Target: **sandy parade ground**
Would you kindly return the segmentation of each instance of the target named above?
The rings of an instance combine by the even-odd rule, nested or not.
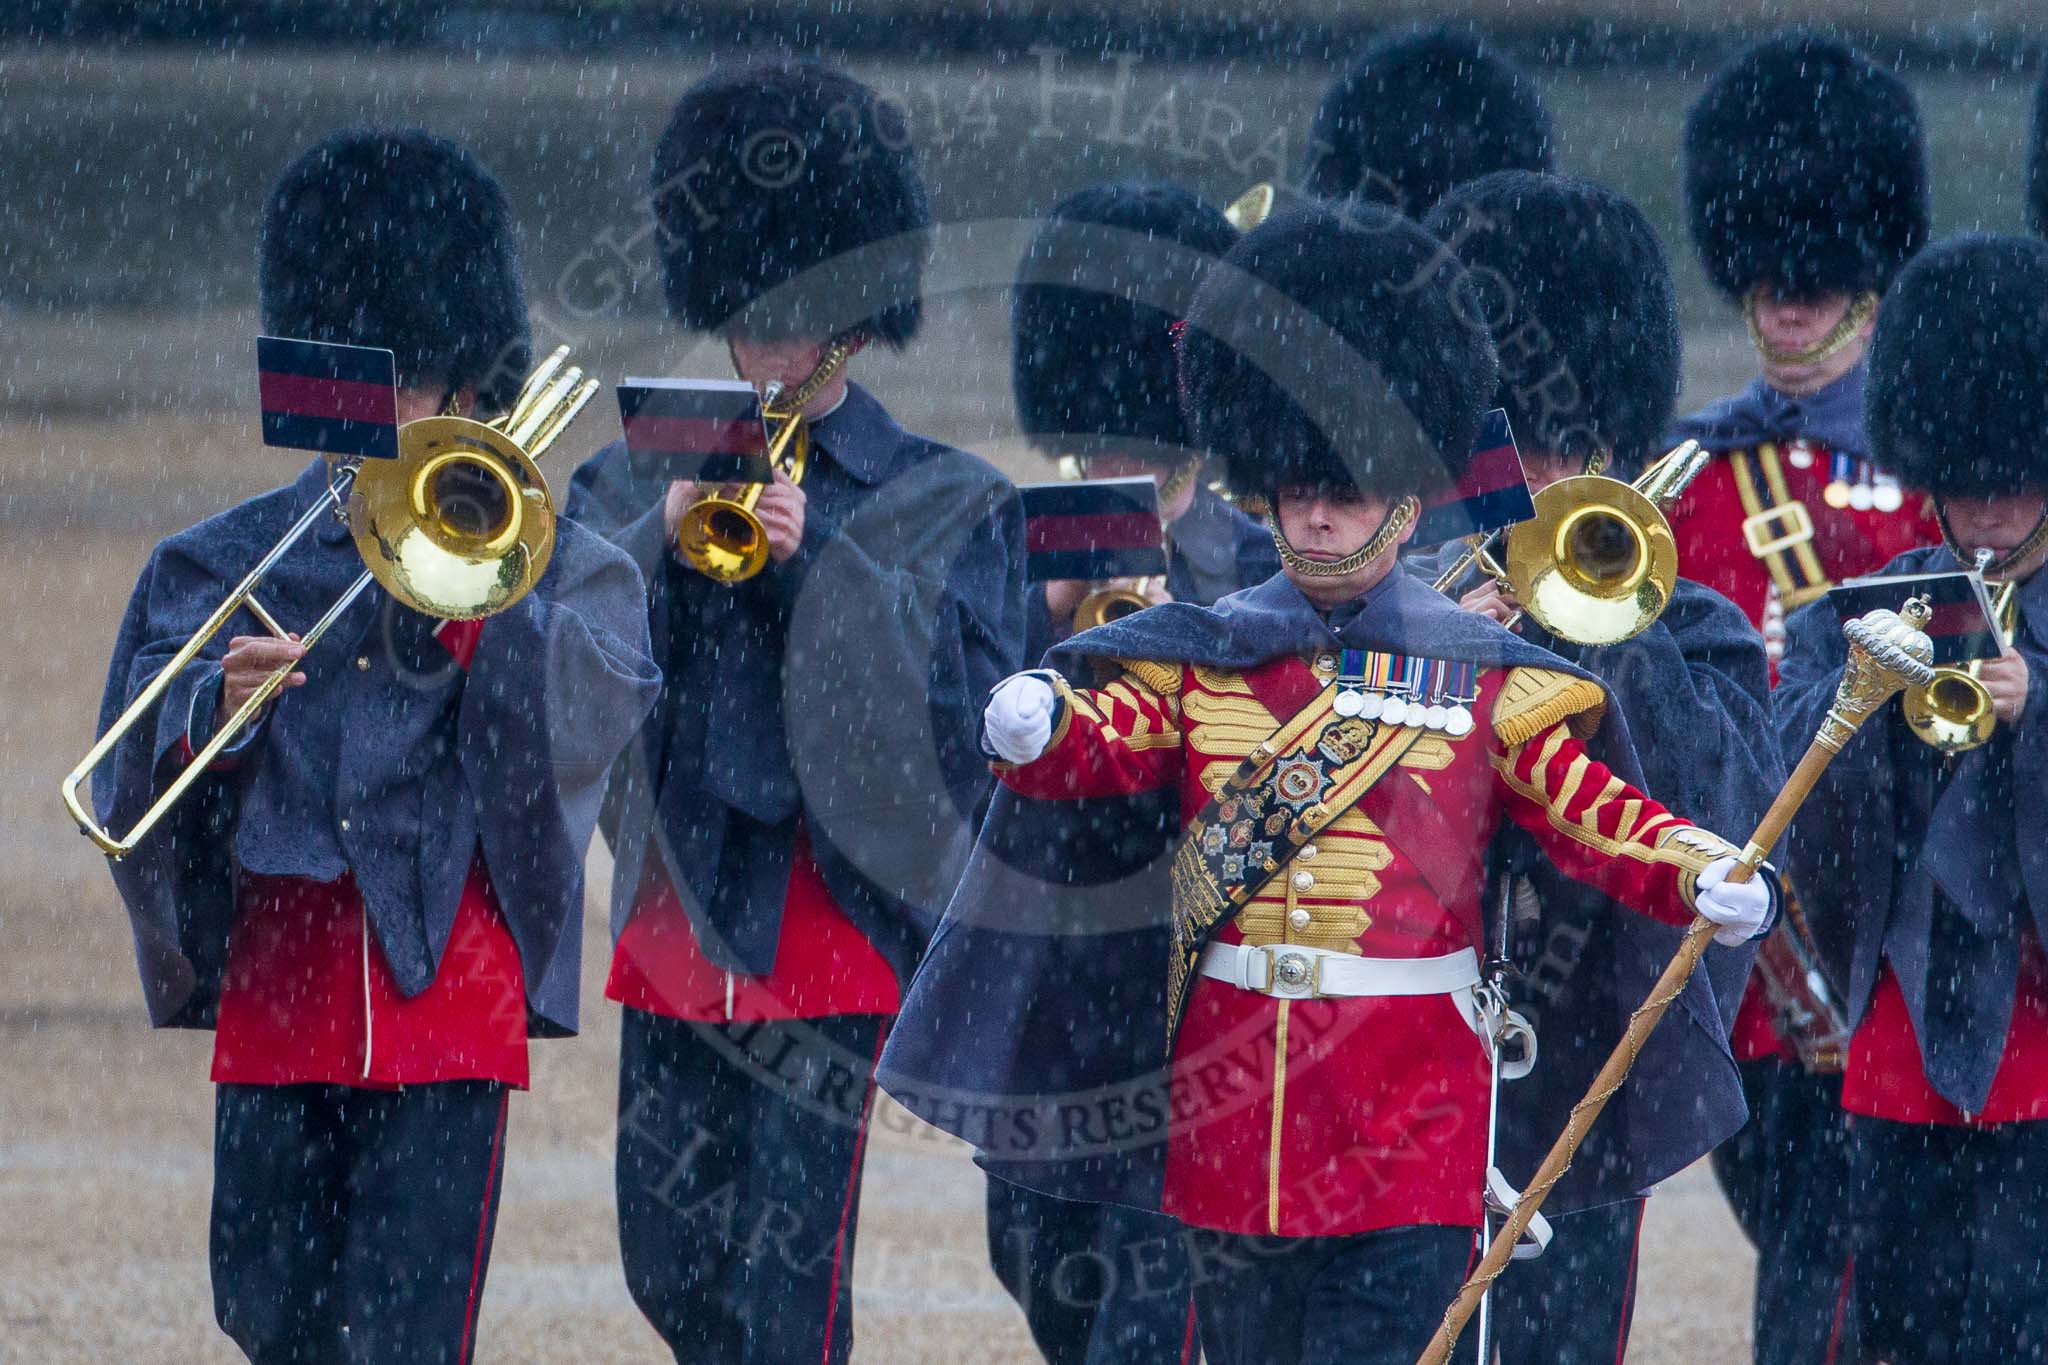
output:
[[[505,174],[524,225],[538,342],[566,339],[607,383],[631,374],[723,374],[722,357],[669,336],[647,297],[628,302],[639,217],[632,200],[653,125],[700,63],[535,62],[20,53],[0,48],[0,629],[0,1184],[0,1362],[231,1361],[235,1354],[213,1325],[206,1258],[212,1119],[208,1036],[147,1029],[124,923],[103,864],[58,805],[57,779],[87,747],[119,610],[153,541],[294,474],[296,457],[261,449],[254,426],[252,225],[263,182],[295,148],[342,120],[418,121],[467,137]],[[1044,58],[1021,55],[993,78],[964,59],[939,72],[860,68],[903,91],[934,151],[935,202],[946,224],[926,331],[910,355],[864,355],[858,373],[909,425],[983,453],[1020,480],[1051,474],[1013,435],[1002,285],[1031,212],[1089,179],[1138,172],[1173,175],[1222,200],[1263,171],[1260,147],[1289,148],[1328,71],[1124,69],[1096,55],[1067,59],[1095,92],[1052,97]],[[481,1361],[656,1361],[662,1348],[627,1298],[615,1241],[612,1163],[619,1011],[604,1002],[606,853],[592,852],[581,1037],[535,1045],[532,1093],[515,1098],[499,1231],[480,1328]],[[858,1362],[1032,1361],[1022,1319],[987,1267],[981,1177],[962,1146],[885,1105],[871,1141],[855,1272]],[[1612,180],[1643,200],[1677,258],[1688,336],[1686,401],[1701,402],[1746,378],[1740,325],[1711,299],[1677,229],[1676,120],[1700,78],[1560,78],[1553,89],[1566,168]],[[1671,1181],[1648,1206],[1632,1361],[1660,1365],[1746,1359],[1751,1255],[1703,1165]],[[1945,77],[1924,81],[1939,166],[1938,228],[2016,226],[2021,82]],[[618,428],[607,397],[547,457],[556,483]],[[1015,171],[1032,157],[1057,159],[1059,173],[1020,188]],[[1171,127],[1143,121],[1174,100]]]

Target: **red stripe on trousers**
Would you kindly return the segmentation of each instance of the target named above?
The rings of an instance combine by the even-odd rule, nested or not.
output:
[[[847,1229],[855,1203],[865,1146],[874,1100],[874,1069],[878,1064],[888,1030],[886,1019],[879,1028],[864,1099],[864,1106],[842,1208],[842,1214],[836,1238],[821,1361],[829,1363],[836,1325],[837,1295],[845,1261]]]
[[[488,1177],[480,1217],[465,1315],[463,1335],[458,1360],[467,1363],[471,1358],[482,1271],[489,1238],[490,1213],[498,1179],[502,1169],[502,1147],[509,1105],[509,1090],[501,1091],[501,1108],[493,1139],[490,1173]]]
[[[1639,1262],[1642,1228],[1647,1206],[1647,1198],[1639,1199],[1635,1235],[1631,1247],[1628,1274],[1622,1302],[1615,1357],[1616,1365],[1622,1365],[1630,1332],[1633,1302]]]
[[[1833,1320],[1825,1358],[1825,1365],[1835,1365],[1838,1360],[1853,1288],[1854,1262],[1852,1254],[1845,1262],[1838,1291]]]

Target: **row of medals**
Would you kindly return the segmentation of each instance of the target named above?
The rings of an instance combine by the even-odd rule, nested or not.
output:
[[[1467,704],[1472,698],[1448,697],[1438,689],[1426,704],[1417,692],[1396,691],[1378,692],[1341,682],[1331,706],[1337,715],[1347,719],[1355,717],[1391,726],[1400,725],[1442,732],[1454,738],[1469,734],[1474,727],[1474,718]]]
[[[1829,507],[1840,510],[1895,512],[1904,504],[1903,490],[1895,479],[1877,470],[1870,462],[1839,454],[1830,454],[1830,480],[1823,488],[1822,499]],[[1818,457],[1815,446],[1801,438],[1790,443],[1786,451],[1787,461],[1795,468],[1803,470],[1813,467]]]

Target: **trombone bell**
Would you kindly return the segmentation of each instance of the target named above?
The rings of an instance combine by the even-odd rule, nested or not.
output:
[[[400,456],[394,461],[364,461],[348,500],[348,521],[367,568],[393,597],[424,614],[451,620],[477,619],[511,607],[539,581],[552,555],[556,516],[545,479],[531,457],[513,439],[492,426],[459,417],[437,416],[408,423],[400,430]]]
[[[424,614],[451,620],[479,619],[511,607],[537,584],[550,561],[556,533],[554,500],[536,461],[598,390],[598,382],[567,362],[569,347],[560,346],[531,373],[508,412],[487,423],[446,414],[409,422],[400,429],[398,459],[362,461],[347,504],[348,523],[367,569],[394,598]]]
[[[1536,518],[1513,526],[1507,533],[1505,567],[1525,610],[1556,637],[1587,645],[1607,645],[1634,637],[1656,621],[1668,603],[1677,578],[1677,548],[1666,518],[1651,499],[1627,484],[1600,476],[1575,476],[1550,485],[1535,497]]]

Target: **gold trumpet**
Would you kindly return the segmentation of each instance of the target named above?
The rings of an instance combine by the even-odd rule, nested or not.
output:
[[[1071,631],[1078,633],[1131,615],[1154,605],[1146,590],[1154,580],[1143,577],[1130,587],[1117,585],[1101,588],[1085,596],[1074,611]]]
[[[1706,466],[1710,457],[1695,441],[1686,441],[1657,460],[1631,485],[1597,474],[1561,479],[1534,496],[1536,517],[1491,535],[1472,547],[1437,580],[1438,591],[1450,592],[1474,564],[1506,583],[1527,612],[1559,639],[1583,645],[1606,645],[1629,639],[1654,623],[1668,604],[1677,576],[1677,549],[1665,513]],[[1505,556],[1497,559],[1492,551],[1504,539]]]
[[[1932,681],[1923,686],[1908,687],[1902,698],[1902,712],[1907,724],[1917,738],[1947,757],[1980,747],[1992,737],[1997,723],[1992,698],[1981,680],[1983,660],[1974,660],[1965,665],[1936,668]],[[2018,625],[2018,584],[2009,580],[1994,586],[1991,601],[2001,650],[2009,645]]]
[[[554,501],[536,461],[600,387],[566,362],[570,349],[563,345],[531,374],[510,411],[487,423],[446,414],[407,423],[400,428],[398,458],[350,461],[334,467],[327,491],[294,523],[127,707],[60,784],[63,802],[83,833],[112,859],[130,853],[272,699],[303,660],[285,664],[272,672],[175,777],[125,836],[100,826],[80,796],[81,786],[238,610],[245,609],[279,639],[288,634],[254,594],[285,554],[328,515],[344,515],[366,568],[299,640],[308,651],[374,583],[408,607],[444,619],[476,619],[504,610],[533,589],[551,557],[555,532]]]
[[[693,568],[720,583],[738,583],[759,574],[768,562],[767,532],[756,510],[766,483],[752,483],[734,495],[731,486],[723,486],[699,497],[683,512],[676,530],[677,553]],[[857,349],[850,338],[841,338],[830,345],[812,373],[785,398],[781,384],[768,384],[763,401],[763,418],[780,424],[771,434],[767,455],[769,465],[786,473],[793,483],[801,483],[808,463],[809,435],[803,408],[830,382]]]
[[[1071,621],[1071,632],[1076,633],[1126,617],[1154,605],[1149,590],[1157,579],[1144,576],[1129,584],[1113,582],[1088,594],[1077,605]],[[1159,488],[1158,503],[1162,511],[1181,496],[1201,473],[1203,462],[1200,457],[1192,457],[1183,461]],[[1062,477],[1077,479],[1086,477],[1081,462],[1073,456],[1063,456],[1060,463]]]

